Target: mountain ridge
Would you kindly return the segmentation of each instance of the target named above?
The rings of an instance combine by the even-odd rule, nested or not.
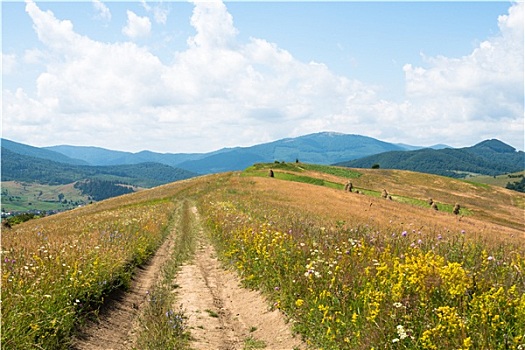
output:
[[[206,153],[161,153],[145,150],[136,153],[111,150],[93,146],[70,146],[66,145],[38,148],[17,143],[3,139],[2,144],[17,153],[78,165],[106,166],[113,165],[134,165],[151,162],[185,170],[197,174],[205,174],[241,170],[253,164],[278,161],[292,162],[298,160],[305,163],[326,164],[334,164],[353,167],[370,167],[375,164],[388,168],[418,171],[454,177],[461,177],[468,173],[492,175],[523,170],[523,153],[497,139],[484,140],[471,147],[455,148],[440,144],[430,148],[384,142],[367,136],[334,132],[320,132],[291,138],[285,138],[252,146],[225,148]]]
[[[525,169],[525,153],[514,148],[496,139],[490,139],[478,143],[472,147],[435,149],[424,149],[400,152],[399,151],[387,152],[345,162],[336,163],[336,165],[357,168],[369,168],[373,166],[378,166],[382,168],[414,171],[459,178],[472,174],[477,174],[494,176],[499,174],[516,172]]]
[[[122,182],[143,187],[151,187],[196,176],[197,174],[181,169],[174,168],[164,164],[149,162],[134,164],[126,164],[111,166],[100,166],[80,165],[57,162],[52,160],[24,155],[16,153],[7,148],[1,147],[1,162],[2,168],[1,181],[15,181],[34,182],[54,185],[71,183],[87,179],[104,179],[119,180]]]
[[[398,145],[382,141],[366,136],[333,132],[321,132],[290,138],[285,138],[252,146],[225,148],[206,153],[160,153],[149,151],[142,151],[135,153],[119,151],[113,151],[97,147],[83,146],[70,146],[66,145],[43,147],[46,149],[61,153],[71,158],[80,159],[92,165],[136,164],[146,161],[152,161],[204,174],[243,169],[256,162],[291,161],[298,159],[304,162],[328,164],[349,160],[387,151],[412,149],[422,147],[405,145]],[[238,159],[237,164],[233,159]]]

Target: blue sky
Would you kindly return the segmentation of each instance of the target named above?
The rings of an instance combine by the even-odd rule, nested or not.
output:
[[[2,137],[37,146],[62,144],[89,145],[136,152],[145,149],[161,152],[205,152],[225,147],[244,146],[322,131],[331,131],[366,135],[386,141],[426,146],[441,143],[457,147],[470,146],[485,139],[497,138],[519,149],[524,149],[523,76],[523,3],[505,2],[218,2],[96,2],[2,2]]]

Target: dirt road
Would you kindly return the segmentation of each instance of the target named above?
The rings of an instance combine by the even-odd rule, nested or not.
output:
[[[291,325],[286,323],[284,317],[278,310],[270,311],[268,303],[258,292],[242,288],[237,277],[233,272],[223,269],[217,259],[215,250],[201,231],[198,247],[193,261],[183,266],[177,278],[177,282],[181,288],[177,291],[179,295],[179,301],[185,311],[193,339],[192,348],[197,349],[213,349],[224,350],[249,348],[250,344],[255,348],[278,349],[300,349],[304,347],[299,337],[293,337],[290,330]],[[198,215],[194,207],[194,215]]]
[[[198,245],[193,259],[182,266],[173,284],[176,288],[173,292],[177,294],[177,304],[174,309],[182,308],[187,319],[191,340],[190,345],[192,349],[200,350],[204,349],[217,350],[252,349],[287,350],[307,348],[298,336],[292,336],[291,325],[285,322],[285,318],[278,310],[270,311],[268,303],[258,292],[245,289],[240,286],[240,282],[234,273],[223,268],[217,258],[216,253],[201,227],[198,228]],[[117,350],[132,349],[134,345],[134,335],[139,328],[138,318],[147,300],[147,291],[154,285],[160,274],[161,268],[169,258],[176,232],[172,232],[147,266],[139,269],[128,292],[115,296],[106,309],[101,313],[99,321],[88,324],[79,337],[75,340],[71,349],[78,350]],[[194,206],[191,211],[196,217],[195,223],[200,226],[198,211]]]
[[[152,289],[160,275],[161,269],[170,256],[170,252],[173,248],[175,231],[171,233],[147,264],[137,268],[130,287],[128,291],[118,291],[111,295],[99,314],[99,318],[95,321],[91,321],[82,329],[80,334],[74,340],[70,349],[75,350],[117,350],[132,349],[134,341],[134,335],[139,328],[138,318],[147,300],[148,291]]]

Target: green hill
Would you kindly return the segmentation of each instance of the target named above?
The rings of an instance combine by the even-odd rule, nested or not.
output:
[[[16,153],[2,146],[1,153],[2,208],[6,211],[49,210],[64,210],[93,201],[97,201],[135,191],[139,186],[148,188],[193,177],[198,175],[188,171],[157,163],[143,163],[131,165],[103,166],[91,166],[70,164]]]
[[[370,168],[376,164],[381,168],[407,170],[460,178],[475,174],[488,175],[492,176],[507,173],[517,172],[525,169],[525,155],[523,151],[518,151],[502,142],[497,140],[488,140],[471,147],[456,149],[449,148],[436,150],[432,149],[425,149],[401,152],[397,151],[383,153],[355,160],[340,163],[336,165],[359,168]]]
[[[88,162],[70,157],[59,152],[42,148],[35,147],[19,143],[5,139],[1,139],[1,145],[2,149],[6,149],[18,154],[38,158],[50,160],[56,162],[78,165],[88,165]],[[3,150],[2,153],[3,156]]]
[[[1,161],[2,167],[2,172],[1,177],[2,181],[16,181],[35,182],[54,185],[61,184],[65,184],[86,179],[113,180],[128,183],[132,185],[144,187],[151,187],[192,177],[197,175],[188,171],[157,163],[143,163],[131,165],[105,166],[87,166],[66,164],[44,159],[27,156],[15,153],[2,147],[2,157]]]

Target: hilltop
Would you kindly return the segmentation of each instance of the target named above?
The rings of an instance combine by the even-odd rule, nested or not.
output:
[[[467,338],[474,348],[497,348],[503,330],[509,332],[513,347],[523,341],[523,292],[525,194],[487,185],[474,184],[459,179],[400,170],[356,169],[313,164],[280,162],[255,164],[244,170],[196,177],[109,199],[49,217],[28,221],[3,232],[4,267],[3,288],[2,342],[7,348],[106,349],[109,342],[115,349],[136,348],[297,348],[356,349],[389,348],[393,338],[403,340],[407,349],[420,349],[423,343],[445,350],[457,349]],[[485,314],[498,315],[497,324],[478,321]],[[98,315],[96,324],[84,318],[91,314]],[[462,208],[456,215],[451,210],[457,202]],[[438,211],[427,204],[430,197],[437,205]],[[350,180],[353,191],[344,190]],[[286,325],[283,315],[294,320]],[[445,314],[453,323],[442,322]],[[32,318],[21,316],[33,312]]]
[[[369,137],[329,132],[324,132],[292,138],[288,138],[249,147],[226,148],[208,153],[164,154],[146,151],[136,153],[116,151],[95,147],[61,146],[39,148],[2,139],[2,180],[5,191],[2,202],[5,209],[12,210],[38,209],[43,210],[69,208],[95,200],[99,200],[203,174],[242,170],[256,163],[280,161],[311,163],[326,165],[334,163],[345,167],[366,168],[377,166],[381,168],[410,170],[459,178],[468,177],[473,181],[487,181],[482,177],[472,177],[476,175],[496,176],[502,174],[509,175],[510,188],[520,190],[523,186],[519,181],[515,181],[511,173],[524,170],[524,154],[498,140],[488,140],[471,147],[456,149],[437,144],[434,149],[421,149],[416,146],[386,143]],[[59,186],[70,184],[66,192]]]

